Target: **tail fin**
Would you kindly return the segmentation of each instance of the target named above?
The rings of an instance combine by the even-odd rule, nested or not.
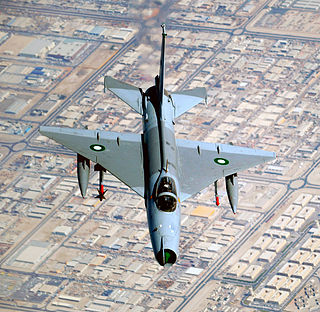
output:
[[[108,89],[109,90],[135,110],[138,114],[143,114],[142,101],[142,96],[139,88],[117,80],[109,76],[105,76],[104,83],[104,87]]]
[[[207,102],[207,95],[206,90],[203,86],[202,88],[198,88],[176,92],[171,93],[171,97],[173,101],[175,108],[175,118],[179,117],[181,115],[199,103],[204,100]]]
[[[163,24],[161,25],[162,29],[162,39],[161,54],[160,63],[159,82],[159,92],[160,108],[162,105],[164,93],[164,89],[165,71],[165,47],[166,35],[167,37],[166,31],[165,24]]]

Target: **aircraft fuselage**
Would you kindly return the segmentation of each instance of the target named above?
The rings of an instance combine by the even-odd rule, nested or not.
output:
[[[162,265],[174,264],[178,256],[179,241],[180,235],[180,207],[179,196],[180,192],[179,183],[178,164],[176,143],[174,129],[174,107],[171,99],[166,95],[163,96],[163,103],[159,102],[158,92],[159,88],[156,85],[147,90],[144,96],[143,129],[143,144],[145,168],[145,201],[151,240],[155,256],[158,262]]]

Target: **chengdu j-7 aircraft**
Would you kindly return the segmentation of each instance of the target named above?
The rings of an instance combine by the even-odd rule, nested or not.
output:
[[[267,151],[252,149],[217,143],[210,143],[176,139],[174,131],[174,120],[197,104],[206,99],[206,88],[198,88],[170,93],[164,88],[165,72],[165,48],[166,34],[165,25],[162,25],[162,41],[160,65],[160,73],[155,78],[155,84],[145,91],[140,88],[118,81],[110,77],[105,77],[105,87],[130,106],[138,113],[142,115],[143,127],[143,134],[111,132],[107,131],[63,128],[43,126],[39,128],[41,133],[72,150],[77,153],[77,170],[80,189],[82,196],[86,196],[90,170],[90,161],[96,163],[94,169],[100,172],[98,198],[103,199],[105,192],[103,186],[103,172],[108,171],[145,199],[150,236],[155,256],[161,266],[170,266],[176,262],[179,250],[180,224],[180,203],[197,193],[219,179],[225,177],[227,193],[232,210],[236,212],[238,197],[238,183],[237,172],[273,159],[275,154]],[[216,196],[217,205],[219,200]]]

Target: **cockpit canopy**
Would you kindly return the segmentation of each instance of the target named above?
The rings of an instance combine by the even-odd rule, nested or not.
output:
[[[155,197],[156,198],[155,202],[159,210],[166,212],[172,212],[176,209],[177,201],[177,197],[176,186],[174,181],[171,177],[165,176],[161,178],[159,182],[156,190]]]

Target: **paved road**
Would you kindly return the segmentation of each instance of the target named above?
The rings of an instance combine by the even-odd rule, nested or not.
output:
[[[61,17],[68,16],[76,17],[80,17],[84,19],[88,18],[96,20],[111,20],[119,22],[119,21],[128,22],[137,22],[141,19],[137,18],[128,16],[124,16],[109,14],[105,12],[99,12],[92,10],[87,10],[76,9],[69,7],[58,7],[56,8],[52,6],[41,5],[33,4],[25,3],[27,4],[16,4],[12,2],[0,2],[0,7],[7,9],[13,9],[18,12],[21,11],[25,14],[27,12],[39,14],[44,15],[53,15]]]

